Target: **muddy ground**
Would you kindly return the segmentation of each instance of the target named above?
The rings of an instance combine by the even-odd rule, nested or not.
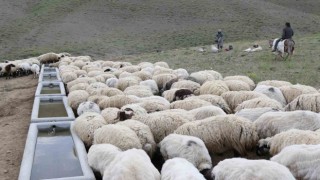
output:
[[[27,133],[29,127],[34,96],[37,85],[37,79],[33,79],[31,75],[29,76],[23,77],[7,80],[4,78],[0,78],[0,180],[13,180],[18,178],[20,168],[20,164],[22,159]]]

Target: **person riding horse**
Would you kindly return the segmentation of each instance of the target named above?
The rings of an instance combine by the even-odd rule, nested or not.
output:
[[[220,51],[223,47],[223,36],[222,31],[223,30],[219,29],[217,35],[216,33],[216,38],[215,42],[217,43],[217,47]]]
[[[292,40],[292,38],[294,34],[294,32],[289,22],[288,22],[284,25],[286,26],[283,30],[282,37],[278,39],[275,43],[274,48],[272,51],[273,52],[275,52],[277,49],[279,42],[283,40],[288,39]]]

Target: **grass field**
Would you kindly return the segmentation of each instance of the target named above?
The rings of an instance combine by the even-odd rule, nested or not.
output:
[[[192,71],[211,68],[220,72],[224,75],[246,74],[256,81],[267,79],[289,80],[294,83],[302,83],[319,87],[320,83],[317,77],[320,68],[319,61],[319,45],[320,14],[317,7],[320,7],[320,1],[310,0],[285,0],[281,1],[273,0],[187,0],[165,0],[161,1],[153,0],[144,1],[140,0],[67,0],[27,0],[22,2],[18,0],[2,0],[0,4],[2,8],[0,12],[0,60],[11,59],[18,59],[42,54],[48,52],[69,52],[75,55],[89,55],[97,59],[123,59],[135,61],[167,61],[174,67],[182,67]],[[291,61],[275,61],[273,55],[267,47],[267,40],[279,36],[283,25],[286,21],[290,21],[295,31],[297,44],[297,50]],[[213,36],[219,28],[223,29],[226,37],[226,44],[231,44],[235,47],[235,51],[216,54],[196,52],[193,47],[208,46],[213,43]],[[241,52],[256,41],[264,47],[264,51],[252,54]]]

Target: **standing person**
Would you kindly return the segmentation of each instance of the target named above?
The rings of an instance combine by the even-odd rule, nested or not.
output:
[[[283,30],[282,37],[278,39],[275,43],[274,49],[271,51],[274,52],[277,50],[278,43],[283,40],[288,39],[292,39],[292,38],[294,34],[292,27],[291,29],[291,24],[288,22],[286,22],[285,27]]]
[[[220,51],[223,47],[223,42],[224,38],[223,37],[222,31],[223,30],[219,29],[217,35],[216,33],[216,38],[215,42],[217,43],[217,47]]]

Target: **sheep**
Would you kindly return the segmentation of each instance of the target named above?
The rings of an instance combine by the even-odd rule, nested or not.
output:
[[[292,85],[291,83],[286,81],[272,80],[265,80],[267,81],[262,81],[257,84],[257,86],[260,85],[264,85],[276,87],[280,88],[280,87],[284,86],[288,86]]]
[[[239,80],[226,80],[224,81],[230,91],[249,91],[251,90],[249,84],[246,83],[246,82]]]
[[[86,90],[89,94],[90,95],[99,95],[101,92],[101,90],[107,88],[107,85],[103,83],[99,82],[95,82],[93,83],[92,83],[88,86]]]
[[[67,89],[69,89],[73,86],[79,83],[86,83],[90,84],[94,82],[95,82],[97,81],[93,78],[85,77],[80,77],[82,78],[78,78],[73,81],[72,81],[68,83],[67,84]]]
[[[39,65],[35,64],[34,63],[31,67],[31,70],[33,74],[33,78],[39,77],[40,72],[40,68]]]
[[[15,65],[11,63],[10,63],[6,65],[5,64],[4,71],[5,75],[6,73],[6,79],[10,79],[10,76],[15,76],[16,69],[16,65]]]
[[[159,93],[159,89],[156,82],[154,80],[150,79],[149,80],[145,80],[140,82],[139,85],[148,86],[151,90],[154,95],[157,95]]]
[[[138,104],[130,104],[123,106],[120,110],[119,117],[120,115],[120,121],[123,121],[129,119],[135,119],[135,117],[140,117],[146,115],[147,115],[147,111],[142,107]]]
[[[172,85],[179,80],[178,78],[174,78],[166,82],[165,83],[160,90],[160,94],[161,94],[165,91],[171,89]]]
[[[134,148],[141,149],[142,149],[142,146],[138,137],[134,131],[129,128],[125,126],[114,124],[109,124],[103,126],[95,131],[94,134],[93,143],[96,144],[110,144],[114,145],[122,150],[126,150]]]
[[[81,103],[86,101],[89,96],[90,95],[86,92],[88,91],[82,90],[77,90],[70,92],[68,96],[68,104],[73,110],[77,110],[78,107]]]
[[[106,108],[101,111],[101,115],[102,115],[104,119],[107,124],[114,124],[120,121],[120,116],[119,118],[120,113],[120,109],[116,108]]]
[[[121,153],[116,156],[110,165],[106,167],[104,173],[103,180],[118,180],[122,179],[129,180],[160,180],[160,175],[159,171],[155,168],[147,154],[142,150],[136,149],[131,149]]]
[[[176,134],[171,134],[167,136],[157,145],[160,147],[160,151],[164,159],[164,160],[171,159],[176,157],[181,158],[183,158],[187,160],[191,163],[200,171],[202,171],[206,169],[211,169],[212,167],[212,163],[211,158],[207,149],[203,141],[200,139],[196,137],[184,135]]]
[[[224,93],[221,95],[228,105],[233,113],[234,111],[238,105],[245,101],[256,98],[261,97],[266,97],[267,99],[267,96],[261,93],[250,91],[231,91]]]
[[[152,63],[148,62],[142,62],[137,65],[140,66],[141,69],[147,68],[148,67],[153,68],[154,66]]]
[[[247,150],[253,149],[258,141],[258,137],[255,126],[248,120],[244,118],[233,115],[219,115],[202,120],[186,123],[177,128],[174,133],[178,134],[194,136],[199,138],[203,140],[210,153],[220,154],[230,150],[234,151],[235,156],[244,156],[247,154]]]
[[[224,78],[224,81],[233,80],[239,80],[244,82],[248,84],[250,88],[250,90],[253,90],[255,88],[255,84],[254,81],[247,76],[243,76],[239,75],[241,76],[228,76]]]
[[[29,74],[31,70],[31,65],[27,62],[21,62],[23,63],[19,63],[18,66],[20,68],[21,74],[19,75],[26,74],[24,75],[29,75]]]
[[[119,80],[118,79],[114,77],[115,78],[110,78],[106,80],[106,83],[108,87],[115,87],[113,88],[117,87],[118,82]]]
[[[269,107],[281,110],[283,110],[283,108],[282,104],[277,101],[273,99],[267,98],[256,98],[254,99],[249,100],[242,102],[244,103],[239,104],[235,110],[237,112],[241,110],[242,109],[252,108],[256,108]]]
[[[110,97],[118,95],[125,95],[121,90],[114,88],[103,88],[99,90],[99,94],[102,95]]]
[[[204,70],[206,71],[202,71],[191,73],[188,79],[198,83],[201,85],[205,83],[206,81],[221,80],[223,79],[221,74],[215,71],[210,70],[212,71]]]
[[[75,119],[73,129],[74,127],[74,130],[79,137],[85,144],[89,148],[92,144],[94,136],[94,132],[99,128],[106,124],[106,123],[103,117],[99,114],[95,112],[85,112]]]
[[[112,61],[105,61],[102,63],[102,67],[112,67],[114,64],[114,62]]]
[[[147,72],[153,75],[154,71],[154,68],[152,67],[146,67],[141,70],[143,72]]]
[[[308,110],[319,113],[320,111],[320,93],[315,93],[317,94],[303,94],[299,96],[290,103],[285,107],[286,111],[304,110]]]
[[[153,135],[154,135],[155,142],[158,143],[165,137],[170,134],[174,132],[175,128],[176,129],[183,124],[194,120],[194,117],[186,111],[184,110],[179,109],[175,109],[173,110],[166,110],[158,112],[156,112],[141,116],[140,117],[136,116],[134,118],[139,121],[149,126]]]
[[[85,62],[81,60],[77,60],[69,64],[72,65],[79,67],[80,69],[87,64],[85,63],[87,62]]]
[[[216,180],[235,180],[233,179],[244,180],[252,179],[267,180],[295,180],[294,176],[291,173],[288,168],[282,165],[275,162],[264,160],[250,160],[242,158],[234,158],[230,159],[226,159],[218,163],[218,165],[213,168],[212,172],[212,176]]]
[[[52,52],[49,53],[47,53],[39,56],[38,59],[39,60],[41,64],[54,63],[60,61],[61,57],[59,56],[60,55]]]
[[[316,113],[309,111],[304,111],[298,110],[300,111],[286,112],[269,112],[264,114],[257,119],[254,123],[257,129],[258,134],[260,138],[264,138],[271,137],[281,132],[286,131],[292,129],[311,130],[315,130],[320,128],[320,115]]]
[[[77,112],[78,116],[86,112],[93,112],[100,113],[100,109],[98,105],[96,103],[89,101],[85,101],[87,102],[82,102],[78,107]]]
[[[89,56],[78,56],[76,57],[69,57],[74,60],[72,61],[82,60],[80,61],[88,62],[92,61],[92,58]]]
[[[102,109],[104,109],[110,107],[115,107],[120,108],[125,105],[129,104],[138,103],[140,102],[140,98],[137,97],[132,95],[116,95],[111,97],[107,100],[103,102],[100,102],[99,104],[101,103]]]
[[[70,57],[72,55],[66,52],[62,52],[62,53],[57,54],[61,57]]]
[[[200,84],[189,80],[183,80],[176,82],[172,84],[171,88],[183,89],[187,89],[193,92],[193,94],[198,95],[200,94]]]
[[[67,83],[72,81],[76,79],[77,79],[77,74],[73,72],[67,72],[63,73],[59,73],[61,74],[61,78],[64,83],[67,84]]]
[[[191,91],[187,89],[180,89],[174,88],[163,92],[162,95],[164,98],[170,102],[172,102],[178,100],[183,99],[193,94],[192,91]],[[180,91],[177,93],[175,92]],[[178,94],[178,98],[177,96]]]
[[[228,104],[226,102],[221,96],[213,95],[201,95],[199,96],[192,96],[187,98],[190,99],[199,99],[204,100],[211,103],[213,105],[219,107],[225,112],[229,114],[231,113],[231,111]]]
[[[121,70],[125,71],[126,72],[132,73],[137,72],[141,70],[141,67],[136,65],[132,65],[130,66],[126,66],[121,68]]]
[[[90,147],[90,148],[87,155],[89,167],[90,166],[94,171],[101,172],[99,173],[103,176],[104,175],[104,171],[113,161],[118,154],[121,154],[122,151],[117,147],[113,145],[109,144],[95,144]]]
[[[295,84],[297,85],[288,86],[284,86],[280,87],[280,89],[282,92],[287,102],[288,103],[292,102],[295,98],[302,94],[311,94],[318,93],[316,89],[310,86],[301,85],[299,84]]]
[[[199,172],[190,162],[183,158],[177,158],[170,159],[165,162],[162,168],[161,173],[161,180],[187,180],[185,179],[192,180],[205,180],[204,176],[201,174]]]
[[[153,96],[153,94],[151,90],[148,86],[139,85],[135,85],[133,86],[128,87],[124,90],[124,94],[127,95],[134,95],[138,97],[148,97]]]
[[[122,121],[117,123],[117,125],[120,125],[125,126],[131,129],[135,132],[139,139],[141,144],[142,144],[142,149],[152,158],[156,150],[156,143],[155,143],[153,135],[149,127],[149,126],[146,125],[138,121],[134,120],[125,120],[127,121]]]
[[[156,82],[159,89],[160,91],[160,89],[164,89],[166,87],[166,83],[169,83],[167,82],[174,80],[172,81],[176,81],[177,80],[177,76],[173,74],[162,74],[158,75],[153,76],[152,80],[153,79]]]
[[[127,87],[135,85],[139,85],[139,84],[141,81],[141,79],[137,77],[124,77],[126,78],[122,78],[118,80],[117,87],[119,89],[122,91],[124,91]]]
[[[139,103],[138,103],[141,107],[145,109],[148,113],[150,113],[158,111],[162,111],[170,109],[170,102],[165,99],[165,98],[157,96],[150,96],[152,97],[147,97],[139,99],[142,101]]]
[[[173,70],[173,72],[176,76],[177,74],[178,79],[184,79],[184,80],[188,79],[189,75],[189,72],[188,74],[187,70],[180,68],[179,69]]]
[[[320,158],[319,160],[320,154],[320,144],[316,145],[293,145],[285,147],[281,152],[270,159],[272,162],[276,162],[285,166],[289,168],[291,172],[295,177],[297,179],[307,179],[311,180],[320,178],[319,177],[320,171]]]
[[[87,72],[83,70],[75,70],[74,73],[76,73],[77,77],[81,77],[79,76],[83,77],[87,77]]]
[[[246,118],[251,121],[253,122],[257,120],[259,117],[268,112],[277,112],[281,110],[269,107],[264,107],[262,108],[253,108],[243,109],[235,113],[236,116],[238,116]]]
[[[200,120],[210,117],[220,115],[226,115],[226,113],[220,108],[216,106],[212,106],[212,105],[210,106],[205,106],[194,109],[189,111],[192,115],[193,114],[196,120]]]
[[[159,61],[161,62],[158,62],[154,63],[154,66],[159,66],[165,68],[169,68],[169,66],[167,62]]]
[[[282,93],[282,92],[279,88],[265,85],[258,85],[254,90],[255,92],[259,92],[263,94],[264,94],[270,98],[275,100],[282,104],[284,107],[287,103],[286,100]]]
[[[140,78],[142,81],[148,80],[152,79],[152,75],[148,72],[142,71],[137,71],[139,72],[135,72],[131,75],[133,75]]]
[[[128,77],[132,77],[135,76],[131,73],[125,71],[123,72],[119,75],[119,79]]]
[[[200,88],[200,93],[201,95],[206,94],[220,95],[228,91],[229,91],[229,89],[225,82],[224,82],[220,80],[215,80],[213,81],[206,81]]]
[[[269,153],[269,154],[273,156],[277,154],[284,148],[291,145],[300,144],[320,144],[320,132],[316,132],[308,130],[291,129],[287,131],[279,133],[272,137],[269,137],[265,139],[260,139],[258,143],[257,154],[260,155],[264,155]]]
[[[176,101],[172,103],[171,102],[170,108],[173,109],[183,109],[188,111],[194,109],[205,106],[211,106],[211,103],[208,102],[200,99],[187,99],[183,100]]]
[[[79,83],[73,86],[69,89],[68,88],[69,93],[76,90],[86,90],[89,86],[89,84],[87,83]]]
[[[114,62],[114,65],[111,67],[114,68],[119,69],[125,67],[125,66],[129,66],[133,65],[129,62]]]

